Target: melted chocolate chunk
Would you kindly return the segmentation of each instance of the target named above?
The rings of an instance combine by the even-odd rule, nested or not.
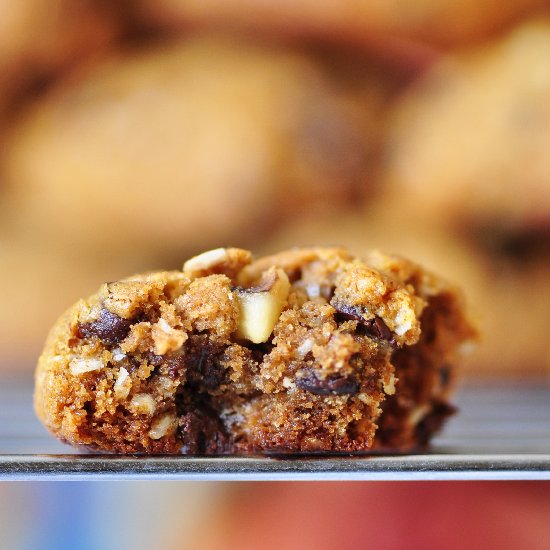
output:
[[[209,391],[217,389],[221,385],[227,382],[227,372],[220,362],[223,356],[223,349],[208,341],[207,337],[199,336],[195,338],[192,338],[186,351],[185,362],[187,366],[188,378],[189,383]]]
[[[358,306],[354,306],[345,304],[337,303],[331,304],[336,308],[337,314],[337,318],[340,320],[354,320],[358,321],[363,324],[367,322],[363,316],[363,311]]]
[[[231,452],[232,448],[231,438],[228,436],[218,415],[208,402],[201,402],[197,401],[194,403],[188,403],[180,410],[179,433],[183,443],[181,452],[185,454],[208,455],[216,455]]]
[[[77,334],[79,338],[84,338],[97,337],[104,343],[108,345],[114,345],[119,343],[125,339],[128,334],[133,323],[133,320],[124,319],[105,309],[102,309],[98,319],[90,323],[83,324],[79,324],[77,328]]]
[[[391,331],[380,317],[366,320],[363,316],[363,312],[360,307],[343,304],[333,304],[337,312],[337,320],[353,320],[358,321],[359,325],[367,335],[385,340],[393,344],[395,340]]]
[[[353,395],[359,392],[359,386],[356,380],[352,377],[345,377],[334,375],[329,376],[324,379],[318,378],[311,369],[305,369],[299,372],[300,376],[296,378],[296,386],[301,389],[317,395],[344,395],[349,394]]]
[[[393,340],[393,336],[390,330],[381,318],[376,317],[372,328],[376,335],[380,338],[384,340],[391,341]]]

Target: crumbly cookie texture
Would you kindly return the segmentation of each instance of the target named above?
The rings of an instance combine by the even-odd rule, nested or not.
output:
[[[219,248],[186,261],[183,270],[143,274],[103,285],[97,294],[72,306],[52,328],[36,372],[35,405],[38,416],[53,434],[72,445],[120,453],[245,454],[262,453],[360,452],[374,450],[410,450],[425,445],[453,409],[447,401],[454,377],[454,361],[465,344],[475,338],[475,331],[465,317],[460,293],[409,261],[375,252],[364,261],[339,248],[294,249],[254,261],[248,250]]]

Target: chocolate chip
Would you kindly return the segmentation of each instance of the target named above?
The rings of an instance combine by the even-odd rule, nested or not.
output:
[[[208,391],[214,390],[227,381],[227,373],[225,368],[220,364],[223,354],[223,349],[213,344],[205,337],[199,336],[191,339],[186,349],[185,360],[187,367],[188,382],[193,385],[198,386]]]
[[[151,354],[146,355],[147,362],[155,367],[153,374],[163,372],[173,379],[186,375],[187,382],[196,389],[209,391],[217,389],[220,385],[227,382],[227,374],[221,363],[223,355],[223,348],[208,341],[207,336],[193,335],[183,350],[174,354],[169,354],[162,356]]]
[[[359,386],[356,380],[352,377],[344,377],[335,375],[331,375],[323,379],[317,377],[315,373],[310,369],[304,369],[298,373],[296,380],[296,386],[301,389],[317,395],[345,395],[349,394],[353,395],[359,392]]]
[[[180,452],[186,454],[209,455],[217,455],[226,453],[231,451],[231,443],[216,412],[209,407],[207,403],[198,403],[194,405],[188,404],[185,411],[182,411],[179,422],[179,433],[183,444]]]
[[[126,338],[133,323],[133,320],[124,319],[105,309],[101,309],[98,320],[84,324],[79,324],[77,328],[77,333],[78,337],[83,338],[97,337],[104,343],[108,345],[114,345],[119,343]]]
[[[385,340],[393,344],[395,341],[392,333],[385,323],[379,316],[371,319],[365,319],[361,308],[357,306],[353,306],[345,304],[333,304],[337,312],[337,320],[357,320],[360,326],[367,335]]]
[[[378,337],[384,340],[390,341],[393,337],[392,333],[382,319],[377,316],[374,320],[374,324],[372,328]]]
[[[363,311],[358,306],[354,306],[346,304],[336,303],[332,303],[333,307],[337,310],[337,315],[340,319],[347,320],[354,320],[358,321],[362,323],[367,323],[363,316]]]
[[[186,370],[187,363],[184,355],[178,354],[179,355],[172,356],[165,359],[165,364],[168,370],[168,375],[173,378],[176,378],[184,374]]]

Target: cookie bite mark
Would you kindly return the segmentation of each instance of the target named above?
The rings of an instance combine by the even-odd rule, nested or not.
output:
[[[126,453],[244,454],[255,453],[365,452],[374,448],[409,449],[424,443],[452,409],[447,400],[455,362],[454,351],[474,336],[456,292],[408,261],[381,255],[368,264],[340,249],[294,250],[254,261],[250,253],[239,249],[216,249],[185,262],[184,270],[143,274],[103,286],[97,294],[76,304],[53,327],[38,365],[36,376],[35,407],[43,423],[62,440],[92,449]]]

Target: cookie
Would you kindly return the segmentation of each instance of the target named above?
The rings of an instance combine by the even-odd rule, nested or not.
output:
[[[385,159],[386,183],[389,188],[395,188],[405,201],[414,196],[417,208],[424,215],[452,221],[476,232],[488,225],[503,231],[535,227],[539,223],[543,232],[550,215],[550,159],[546,153],[550,144],[550,70],[547,61],[550,51],[550,19],[541,19],[522,26],[497,42],[451,58],[436,65],[396,103],[388,124]]]
[[[545,330],[550,320],[550,293],[547,281],[550,274],[550,105],[550,19],[540,19],[526,24],[495,43],[457,56],[436,66],[398,102],[390,118],[385,158],[385,186],[396,217],[401,210],[414,214],[411,226],[431,224],[434,232],[443,232],[465,251],[463,262],[477,270],[477,283],[467,286],[476,294],[474,303],[479,303],[487,319],[486,343],[483,367],[510,372],[548,372],[550,352]]]
[[[454,376],[453,364],[464,344],[476,336],[465,316],[460,294],[412,262],[374,252],[365,262],[338,248],[296,249],[255,260],[247,250],[215,249],[188,260],[181,271],[154,272],[103,285],[97,294],[74,305],[53,327],[36,370],[35,406],[38,416],[53,434],[74,446],[124,453],[158,453],[213,454],[355,452],[375,450],[409,450],[424,446],[453,409],[448,400]]]
[[[252,242],[283,216],[331,203],[350,202],[360,189],[368,188],[369,167],[378,144],[377,119],[384,90],[366,77],[359,100],[342,79],[334,77],[313,57],[291,50],[220,37],[195,37],[174,44],[111,57],[83,71],[36,103],[18,123],[8,137],[3,158],[1,222],[30,233],[47,246],[53,242],[71,252],[75,247],[93,254],[129,255],[137,245],[142,252],[158,253],[160,241],[165,254],[181,257],[230,239]]]

